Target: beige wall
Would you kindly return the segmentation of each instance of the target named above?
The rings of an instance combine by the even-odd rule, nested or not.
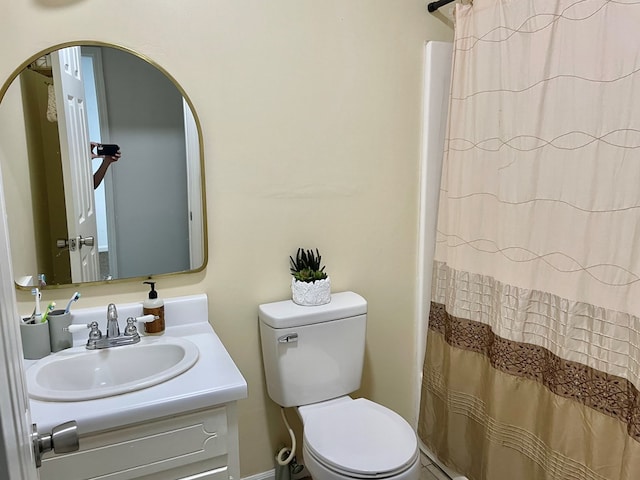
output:
[[[33,200],[30,189],[30,173],[26,154],[27,138],[27,133],[24,122],[14,120],[24,118],[24,114],[20,83],[20,80],[14,82],[4,95],[0,107],[0,155],[3,155],[2,162],[2,180],[7,209],[7,223],[14,226],[10,231],[10,241],[12,245],[19,245],[20,249],[15,247],[12,251],[13,264],[24,266],[20,273],[37,271],[35,235],[33,216]],[[41,144],[33,134],[30,138],[36,150],[41,151]],[[4,82],[6,75],[2,75],[0,83]]]
[[[158,287],[163,297],[200,292],[209,294],[210,321],[249,383],[249,398],[239,403],[242,476],[272,469],[275,447],[287,440],[276,406],[265,395],[256,314],[259,303],[289,297],[288,256],[299,246],[320,248],[336,291],[353,289],[370,300],[364,385],[360,392],[414,420],[415,293],[419,154],[420,150],[422,57],[425,40],[451,38],[451,28],[426,12],[425,0],[274,0],[270,1],[220,0],[33,0],[26,2],[2,1],[0,45],[5,45],[0,62],[0,84],[28,57],[53,44],[74,40],[98,40],[116,43],[145,54],[173,74],[193,100],[204,131],[210,263],[204,272],[160,280]],[[145,287],[132,282],[83,289],[79,306],[143,300]],[[45,292],[45,300],[66,301],[73,289]],[[22,314],[31,310],[29,293],[17,292]]]

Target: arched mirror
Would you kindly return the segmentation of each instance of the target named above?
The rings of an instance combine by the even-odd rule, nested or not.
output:
[[[201,270],[206,264],[206,225],[201,130],[191,102],[169,74],[140,55],[116,46],[85,42],[54,47],[29,59],[0,90],[0,157],[16,285],[29,288],[39,283],[39,275],[43,275],[48,286],[101,282]],[[118,145],[120,154],[98,156],[100,145]]]

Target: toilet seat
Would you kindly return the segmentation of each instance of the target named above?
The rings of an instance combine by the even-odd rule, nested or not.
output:
[[[360,399],[328,403],[326,407],[318,405],[302,414],[304,422],[304,448],[317,461],[329,469],[341,475],[356,478],[382,478],[397,475],[412,467],[418,460],[418,446],[415,433],[408,423],[398,414],[382,406],[368,400]]]

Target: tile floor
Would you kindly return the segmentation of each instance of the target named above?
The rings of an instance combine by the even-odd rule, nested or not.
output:
[[[445,474],[437,465],[433,464],[429,458],[423,454],[421,456],[422,469],[421,470],[420,480],[450,480],[450,477]]]

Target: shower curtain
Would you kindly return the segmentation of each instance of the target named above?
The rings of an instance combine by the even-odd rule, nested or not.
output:
[[[440,197],[429,323],[418,431],[420,438],[445,464],[475,480],[600,480],[640,480],[640,1],[632,0],[475,0],[473,5],[457,6],[451,96]]]

